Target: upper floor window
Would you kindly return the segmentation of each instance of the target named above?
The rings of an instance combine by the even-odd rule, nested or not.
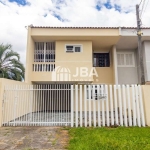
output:
[[[34,62],[55,62],[55,42],[35,42],[35,46],[34,57]]]
[[[110,60],[109,53],[94,53],[94,61],[93,59],[94,63],[94,67],[110,67]]]
[[[81,52],[81,47],[82,49],[81,45],[66,45],[65,50],[66,48],[66,52]]]
[[[118,52],[117,55],[117,61],[118,67],[134,67],[135,65],[135,63],[134,60],[135,62],[134,57],[134,53],[132,52]]]

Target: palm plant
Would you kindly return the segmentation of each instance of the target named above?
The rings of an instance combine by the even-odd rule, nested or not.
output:
[[[24,75],[25,69],[23,65],[20,61],[20,57],[18,53],[13,51],[11,48],[13,47],[9,44],[5,44],[7,45],[0,44],[0,78],[4,78],[20,81],[24,80]]]

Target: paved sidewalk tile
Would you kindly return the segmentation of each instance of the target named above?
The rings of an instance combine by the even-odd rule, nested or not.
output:
[[[67,149],[68,141],[69,139],[68,130],[66,130],[62,127],[3,127],[1,128],[0,129],[0,150],[54,150],[62,150]]]

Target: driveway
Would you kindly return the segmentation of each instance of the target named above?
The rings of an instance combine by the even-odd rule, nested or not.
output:
[[[4,127],[0,128],[0,150],[54,150],[52,149],[58,150],[62,150],[67,149],[67,147],[69,139],[68,130],[62,127]]]

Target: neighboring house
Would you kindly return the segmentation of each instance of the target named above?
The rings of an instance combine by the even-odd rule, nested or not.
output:
[[[25,78],[26,82],[31,83],[39,84],[44,83],[48,84],[55,83],[81,83],[116,84],[136,84],[140,83],[139,72],[139,62],[138,57],[136,28],[124,27],[37,27],[32,25],[28,27],[28,31],[26,63],[26,76]],[[144,56],[144,62],[145,78],[146,82],[150,81],[150,28],[143,28],[142,30],[143,34],[142,39],[142,47]]]

